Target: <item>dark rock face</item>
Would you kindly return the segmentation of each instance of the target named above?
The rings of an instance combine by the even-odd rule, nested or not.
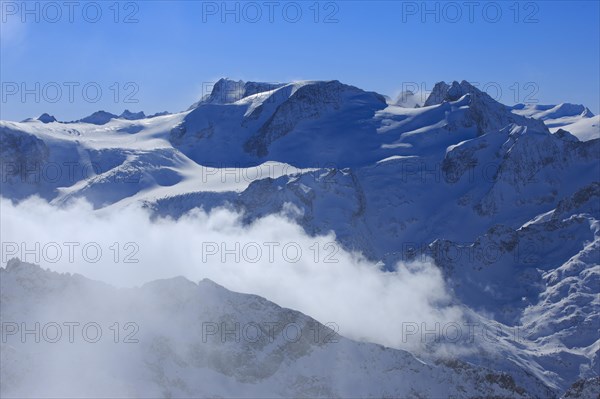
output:
[[[43,123],[50,123],[55,122],[57,121],[55,117],[50,115],[46,113],[44,113],[37,119]]]
[[[483,134],[495,131],[505,127],[510,124],[529,127],[541,131],[549,132],[543,121],[537,120],[512,113],[510,108],[494,100],[491,96],[472,85],[468,82],[463,80],[459,84],[456,80],[450,85],[444,82],[438,82],[425,102],[424,106],[431,106],[441,104],[445,102],[456,102],[464,96],[468,97],[465,102],[469,109],[467,120],[473,122],[477,127],[480,134]]]
[[[98,111],[86,117],[79,120],[79,122],[88,123],[98,125],[103,125],[107,123],[111,120],[118,117],[117,115],[104,111]]]

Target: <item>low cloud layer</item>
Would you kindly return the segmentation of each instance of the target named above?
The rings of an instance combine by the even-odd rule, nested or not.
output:
[[[379,343],[387,346],[417,351],[424,346],[420,334],[407,335],[407,324],[425,324],[431,328],[436,324],[462,323],[463,315],[459,307],[451,304],[451,296],[437,267],[431,261],[398,265],[395,272],[382,271],[379,266],[358,254],[343,250],[336,242],[334,233],[311,238],[294,220],[294,209],[262,218],[249,225],[242,224],[242,215],[227,209],[217,209],[208,213],[198,208],[180,219],[152,219],[148,211],[137,207],[107,211],[93,211],[91,205],[81,200],[61,209],[40,199],[32,198],[17,204],[1,198],[2,263],[13,257],[60,272],[77,273],[121,287],[141,285],[152,280],[183,276],[193,281],[208,278],[233,291],[260,295],[282,306],[298,310],[324,323],[335,323],[339,328],[339,333],[350,338]]]

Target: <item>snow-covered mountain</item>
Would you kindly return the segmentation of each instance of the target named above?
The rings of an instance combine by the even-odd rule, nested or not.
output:
[[[423,362],[407,352],[349,340],[328,327],[298,312],[280,307],[258,296],[234,293],[206,279],[196,284],[182,278],[152,282],[136,289],[119,290],[77,275],[62,275],[13,259],[5,269],[0,269],[2,324],[11,326],[2,343],[2,397],[9,397],[242,397],[499,397],[542,397],[552,393],[540,382],[525,388],[515,383],[511,375],[457,361]],[[35,322],[41,324],[39,342],[34,334],[22,336],[23,330],[13,332],[12,325],[35,330]],[[82,325],[73,325],[69,336],[68,325],[80,320]],[[64,336],[57,337],[56,332],[64,329]],[[92,332],[87,323],[95,323]]]
[[[597,393],[600,341],[600,258],[599,247],[600,193],[600,134],[597,117],[583,106],[567,104],[552,106],[502,105],[467,82],[438,83],[421,108],[387,100],[384,96],[335,81],[305,81],[286,84],[247,82],[224,79],[216,83],[212,92],[183,112],[148,116],[127,111],[119,116],[102,111],[76,122],[62,123],[48,116],[22,122],[0,121],[1,195],[17,202],[35,194],[58,206],[81,197],[103,211],[141,203],[156,215],[179,218],[198,206],[208,210],[223,206],[242,212],[246,223],[291,207],[297,210],[297,222],[312,236],[334,231],[336,240],[347,250],[360,252],[392,273],[398,261],[432,257],[471,320],[527,332],[519,341],[506,336],[452,356],[473,366],[473,379],[485,369],[507,372],[523,392],[498,395],[540,397]],[[366,387],[391,370],[397,356],[413,359],[417,371],[422,363],[400,351],[377,348],[348,341],[346,358],[361,350],[367,351],[348,373],[358,378],[360,367],[379,371],[363,375]],[[304,385],[290,382],[291,373],[275,377],[279,393],[290,396],[358,395],[330,375],[324,381],[315,370]],[[418,354],[427,364],[421,372],[431,384],[458,386],[451,366],[439,364],[434,352]],[[412,394],[402,382],[363,392],[373,396],[435,396],[436,390],[424,391],[417,377]],[[201,393],[182,370],[178,380],[160,369],[169,393]],[[473,391],[468,381],[463,395],[492,395],[494,378]],[[311,368],[311,363],[336,357],[328,352],[289,364]],[[172,357],[168,364],[193,364],[191,360]],[[384,380],[408,381],[400,370],[398,375]],[[257,384],[256,396],[264,393],[265,385]],[[191,391],[176,389],[177,383]],[[226,397],[233,391],[218,391]]]
[[[553,133],[561,129],[566,130],[578,138],[583,141],[591,140],[600,137],[600,116],[594,114],[585,106],[578,104],[563,103],[558,105],[518,104],[512,107],[513,113],[544,121],[544,122]]]

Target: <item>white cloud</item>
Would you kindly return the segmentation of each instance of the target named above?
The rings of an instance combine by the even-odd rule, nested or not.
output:
[[[337,323],[341,335],[403,349],[418,350],[421,345],[419,338],[403,339],[403,323],[426,323],[430,325],[463,321],[463,314],[459,307],[453,305],[440,271],[430,262],[399,264],[395,272],[382,271],[378,265],[357,254],[340,249],[333,234],[311,238],[288,214],[269,215],[247,226],[242,223],[242,215],[226,209],[218,209],[208,213],[198,209],[177,220],[163,218],[152,220],[147,210],[133,207],[110,212],[93,210],[89,204],[80,201],[63,208],[57,208],[38,198],[32,198],[17,204],[1,198],[2,263],[13,256],[61,272],[77,273],[118,286],[132,286],[158,279],[182,276],[194,281],[208,278],[234,291],[261,295],[281,306],[298,310],[324,323]]]

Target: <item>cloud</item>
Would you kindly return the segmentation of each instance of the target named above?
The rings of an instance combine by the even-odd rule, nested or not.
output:
[[[193,281],[208,278],[233,291],[260,295],[282,306],[298,310],[324,323],[336,323],[339,334],[351,338],[414,351],[422,349],[423,343],[419,335],[406,335],[406,325],[461,323],[464,317],[460,308],[454,304],[439,269],[430,261],[398,265],[395,272],[385,271],[359,254],[341,249],[333,233],[311,238],[294,220],[290,209],[283,213],[266,216],[248,225],[242,223],[242,215],[226,208],[215,209],[209,213],[197,208],[179,219],[152,218],[148,211],[139,207],[94,211],[89,203],[78,201],[60,209],[38,198],[31,198],[17,204],[0,198],[2,250],[2,263],[13,257],[56,271],[76,273],[122,287],[141,285],[152,280],[183,276]]]

